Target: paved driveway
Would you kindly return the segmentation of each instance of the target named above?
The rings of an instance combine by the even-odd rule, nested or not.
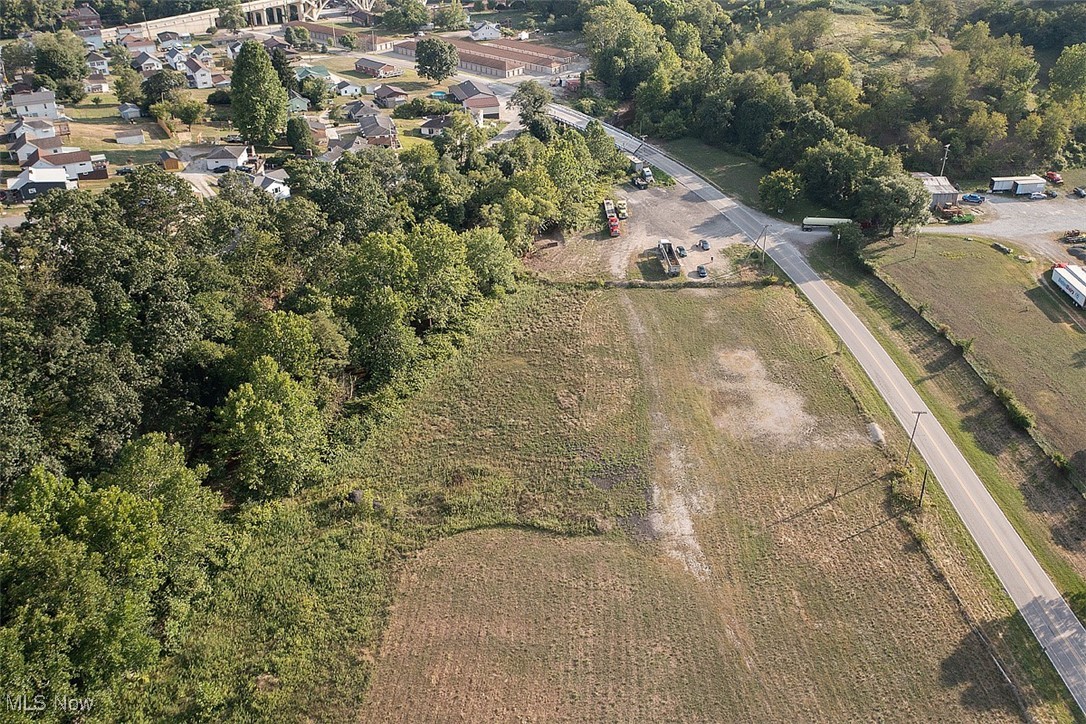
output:
[[[1060,188],[1060,198],[1035,201],[1001,195],[986,194],[988,200],[977,209],[982,215],[975,223],[961,226],[941,225],[925,227],[924,231],[931,233],[947,233],[959,236],[977,236],[1003,239],[1013,248],[1022,250],[1029,254],[1057,261],[1082,263],[1068,253],[1065,246],[1056,239],[1068,230],[1077,228],[1086,231],[1086,200],[1070,196],[1070,188]]]

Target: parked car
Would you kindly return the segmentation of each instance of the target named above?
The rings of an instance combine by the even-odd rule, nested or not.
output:
[[[969,193],[962,196],[961,200],[965,203],[976,204],[980,204],[986,202],[986,197],[980,194],[976,193]]]
[[[697,268],[697,273],[699,277],[704,278],[708,276],[708,271],[705,265],[699,265]]]
[[[1059,195],[1058,191],[1052,190],[1046,190],[1045,193],[1049,198],[1057,198]]]
[[[1073,191],[1075,195],[1076,195],[1080,198],[1086,198],[1086,187],[1076,187]]]
[[[224,141],[228,143],[242,143],[243,141],[242,136],[235,134],[225,136]]]
[[[246,166],[238,166],[236,170],[243,173],[252,173],[254,169],[250,166],[244,165]]]
[[[216,167],[212,170],[213,173],[220,174],[228,172],[232,170],[230,166],[224,165]]]
[[[1044,174],[1046,180],[1054,184],[1062,184],[1063,180],[1062,176],[1056,171],[1049,171]]]
[[[698,246],[704,251],[709,251],[711,247],[709,241],[705,239],[700,239]]]
[[[689,254],[684,246],[679,246],[675,249],[679,257],[685,257]]]
[[[135,168],[128,166],[117,168],[116,175],[120,176],[124,176],[129,175],[135,172]]]
[[[1044,200],[1049,198],[1046,193],[1040,192],[1034,192],[1029,195],[1029,200]]]

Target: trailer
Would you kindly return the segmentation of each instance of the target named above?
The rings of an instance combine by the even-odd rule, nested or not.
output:
[[[843,218],[823,217],[804,217],[801,227],[803,231],[811,231],[820,228],[831,228],[838,225],[851,223],[850,219]]]
[[[605,216],[608,218],[616,217],[614,202],[610,199],[605,199],[603,202],[603,208]]]
[[[681,272],[681,267],[678,256],[672,243],[667,239],[661,239],[658,246],[661,262],[665,273],[669,276],[678,276]]]
[[[1071,298],[1076,305],[1081,308],[1086,307],[1086,271],[1083,267],[1058,263],[1052,269],[1052,278],[1054,283]]]
[[[992,192],[1008,192],[1014,195],[1025,195],[1044,191],[1046,186],[1046,180],[1035,174],[1024,176],[991,177],[989,187]]]

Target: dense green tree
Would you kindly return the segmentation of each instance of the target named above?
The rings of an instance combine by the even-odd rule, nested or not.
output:
[[[188,126],[190,131],[193,125],[202,121],[206,116],[209,110],[208,104],[196,98],[189,97],[185,97],[173,103],[171,110],[173,115]]]
[[[246,41],[242,46],[234,65],[231,97],[234,122],[245,142],[265,145],[270,144],[284,127],[287,119],[287,94],[280,81],[263,46],[253,41]]]
[[[433,20],[435,27],[441,30],[458,30],[464,28],[468,23],[468,17],[461,3],[457,0],[453,0],[438,6],[434,13],[434,18]]]
[[[180,91],[188,87],[187,80],[183,74],[168,68],[164,68],[143,80],[141,84],[141,92],[146,107],[162,102],[173,104],[181,100]]]
[[[518,85],[510,99],[510,105],[517,109],[522,123],[526,124],[546,114],[547,105],[553,101],[551,95],[548,90],[535,80],[528,80]]]
[[[453,230],[440,222],[426,221],[406,236],[405,243],[415,263],[415,275],[411,285],[414,319],[415,323],[423,328],[445,327],[458,318],[461,312],[463,303],[469,295],[475,281],[467,263],[464,239],[455,234]]]
[[[294,70],[290,64],[290,60],[282,48],[277,47],[272,52],[270,58],[273,67],[284,89],[288,91],[298,91],[298,81]]]
[[[287,142],[295,153],[303,156],[310,152],[316,151],[318,147],[308,123],[305,118],[295,116],[288,119],[286,127],[286,138]]]
[[[457,49],[449,43],[435,37],[426,37],[417,42],[415,51],[416,67],[419,74],[423,77],[440,82],[450,77],[455,73],[459,60],[459,55]]]
[[[771,212],[785,209],[803,194],[803,186],[801,177],[795,172],[784,169],[778,169],[763,177],[759,183],[759,197],[763,208]]]
[[[392,30],[403,31],[412,31],[429,22],[430,17],[427,8],[422,0],[388,0],[387,8],[382,17],[383,24]]]
[[[314,77],[307,77],[300,82],[298,92],[309,100],[313,109],[318,111],[325,109],[332,99],[332,93],[326,81],[320,78]]]
[[[1081,98],[1086,97],[1086,43],[1081,43],[1064,48],[1050,72],[1049,77],[1053,96],[1059,100],[1069,100],[1076,97]]]
[[[875,176],[864,179],[857,192],[855,202],[855,217],[870,222],[874,229],[885,234],[891,234],[896,226],[901,226],[911,230],[920,226],[928,220],[931,198],[921,182],[902,172],[888,176]]]
[[[821,141],[806,151],[796,169],[803,179],[805,189],[812,198],[828,205],[849,210],[862,183],[869,178],[889,176],[900,170],[900,162],[895,158],[887,156],[877,149],[848,134],[838,133],[834,138]]]
[[[255,497],[271,498],[294,495],[304,487],[320,481],[324,474],[323,456],[326,445],[324,425],[308,389],[296,382],[269,357],[261,357],[252,365],[249,380],[231,392],[216,414],[215,447],[226,476],[240,492]]]
[[[466,252],[466,263],[473,273],[480,291],[487,295],[493,295],[503,290],[509,289],[513,286],[516,261],[505,240],[496,229],[483,227],[470,230],[462,234]]]
[[[313,379],[318,353],[310,322],[305,317],[286,311],[274,311],[263,315],[258,319],[239,328],[236,344],[239,368],[247,371],[261,358],[266,356],[272,358],[279,368],[301,381],[307,382]]]
[[[126,65],[116,72],[112,81],[112,88],[120,103],[134,103],[143,106],[144,98],[142,90],[142,78],[131,66]]]
[[[244,13],[241,8],[241,4],[240,0],[215,0],[215,5],[219,11],[218,23],[220,27],[226,28],[236,33],[238,29],[246,25]]]
[[[34,73],[51,77],[54,81],[70,80],[81,81],[87,72],[84,46],[82,40],[69,30],[63,29],[56,33],[40,33],[35,35],[33,41],[35,50]]]
[[[34,69],[37,57],[37,52],[33,44],[26,40],[16,40],[1,46],[0,51],[7,80],[12,81],[27,71]]]

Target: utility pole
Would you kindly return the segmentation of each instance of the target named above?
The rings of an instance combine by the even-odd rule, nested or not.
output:
[[[924,498],[926,488],[926,484],[928,477],[930,471],[926,467],[923,480],[922,487],[917,506],[918,509],[922,507],[923,498]]]
[[[948,143],[944,145],[944,155],[939,175],[943,176],[945,171],[945,167],[949,153],[950,144]]]
[[[909,440],[909,444],[904,462],[904,466],[907,467],[913,447],[913,443],[921,415],[927,414],[927,411],[912,411],[916,416],[916,421]]]
[[[914,234],[914,249],[912,257],[915,259],[917,255],[919,238],[919,229]]]

